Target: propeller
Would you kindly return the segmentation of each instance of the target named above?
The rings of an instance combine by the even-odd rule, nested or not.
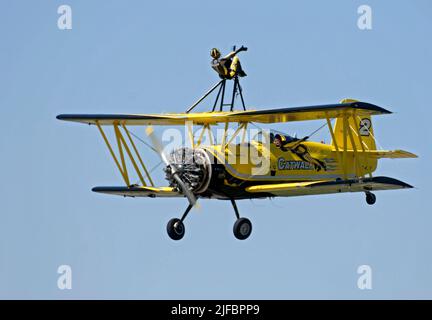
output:
[[[180,186],[181,190],[188,200],[191,206],[195,206],[197,200],[195,196],[185,183],[180,177],[178,173],[178,169],[176,168],[175,164],[171,163],[170,162],[165,154],[161,143],[154,133],[153,127],[149,126],[146,130],[147,135],[150,139],[152,143],[154,148],[157,152],[165,164],[170,167],[172,176]]]

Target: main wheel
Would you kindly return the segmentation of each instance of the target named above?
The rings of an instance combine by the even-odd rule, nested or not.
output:
[[[170,238],[174,240],[178,240],[182,239],[185,233],[185,227],[183,223],[180,219],[176,218],[174,218],[170,220],[167,225],[167,232]]]
[[[376,200],[376,198],[375,194],[374,194],[370,192],[369,192],[367,193],[366,194],[366,200],[367,204],[371,205],[375,204]]]
[[[252,225],[249,219],[245,218],[239,218],[241,219],[237,219],[234,225],[233,231],[236,238],[240,240],[244,240],[247,239],[250,235],[252,231]]]

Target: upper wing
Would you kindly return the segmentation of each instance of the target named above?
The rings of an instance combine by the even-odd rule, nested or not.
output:
[[[175,191],[170,187],[157,187],[139,186],[135,187],[113,186],[103,186],[101,187],[94,187],[91,191],[102,193],[114,195],[118,195],[128,197],[184,197],[183,195]]]
[[[387,190],[396,189],[411,188],[413,187],[399,180],[387,177],[374,177],[372,178],[367,178],[362,181],[355,180],[339,181],[332,180],[328,181],[301,182],[297,183],[285,183],[277,184],[259,185],[247,187],[246,191],[253,193],[269,193],[275,196],[297,196],[306,195],[327,194],[345,192],[360,192],[380,190]]]
[[[344,114],[351,115],[354,111],[358,116],[368,115],[387,114],[392,112],[372,104],[361,102],[351,102],[347,103],[324,105],[265,110],[251,111],[215,112],[187,113],[147,114],[62,114],[57,116],[57,119],[84,123],[89,124],[111,125],[115,124],[136,125],[183,125],[188,121],[201,125],[206,124],[213,124],[229,122],[246,122],[269,123],[311,120],[330,118],[336,118]]]
[[[284,122],[297,121],[314,120],[330,118],[337,118],[345,114],[349,116],[355,112],[357,116],[367,116],[383,114],[390,114],[391,112],[385,109],[375,105],[363,102],[356,102],[324,105],[277,109],[253,111],[245,111],[240,115],[233,115],[232,118],[241,117],[249,118],[247,120],[252,122],[269,123]]]

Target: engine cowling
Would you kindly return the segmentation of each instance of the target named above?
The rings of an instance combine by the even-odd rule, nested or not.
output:
[[[208,187],[211,179],[212,169],[210,158],[206,151],[200,148],[194,148],[182,147],[172,151],[169,156],[169,162],[174,166],[177,173],[182,180],[192,192],[198,194],[204,192]],[[166,166],[164,170],[166,174],[166,178],[169,182],[169,185],[179,192],[181,192],[181,189],[172,175],[172,169],[170,166]]]

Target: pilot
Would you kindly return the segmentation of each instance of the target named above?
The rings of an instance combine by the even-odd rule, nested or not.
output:
[[[241,66],[239,58],[237,56],[238,53],[242,51],[247,51],[246,47],[242,46],[242,47],[235,51],[233,51],[224,57],[221,58],[221,52],[217,48],[213,48],[210,53],[210,54],[213,59],[211,63],[212,68],[219,74],[220,78],[225,79],[231,79],[236,76],[245,77],[246,75]]]
[[[273,142],[276,147],[281,149],[283,151],[287,151],[287,150],[284,146],[289,143],[294,141],[298,140],[298,139],[288,136],[278,134],[274,135],[274,136]]]
[[[276,134],[273,141],[274,145],[278,148],[281,148],[282,146],[282,139],[281,135],[277,134]]]

